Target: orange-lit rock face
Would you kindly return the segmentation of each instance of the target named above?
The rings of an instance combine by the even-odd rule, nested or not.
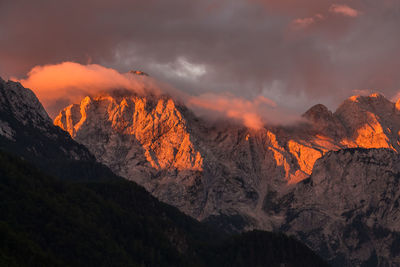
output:
[[[382,127],[376,120],[376,122],[363,125],[358,129],[356,131],[355,137],[355,142],[359,147],[368,148],[387,148],[391,147],[389,143],[389,139],[383,131]]]
[[[107,131],[111,130],[123,136],[133,136],[141,145],[144,151],[144,155],[153,168],[158,169],[197,170],[202,171],[203,160],[201,155],[195,148],[186,129],[186,123],[182,116],[171,99],[159,99],[150,104],[146,98],[130,97],[125,97],[120,100],[109,96],[102,96],[92,99],[86,96],[79,105],[72,105],[63,110],[56,118],[54,123],[70,133],[73,137],[79,140],[82,135],[89,130],[93,123],[93,116],[95,116],[94,122],[105,124],[102,130]],[[90,122],[86,121],[88,116],[92,117]],[[111,129],[106,129],[109,124]]]
[[[287,160],[287,155],[286,155],[284,147],[280,146],[277,140],[277,139],[276,135],[269,131],[267,131],[267,141],[266,146],[268,150],[272,152],[273,157],[273,161],[274,159],[276,165],[284,169],[284,176],[286,180],[290,180],[291,174],[290,172],[292,168],[291,167]]]
[[[391,148],[398,152],[400,148],[398,145],[399,137],[396,133],[399,131],[400,121],[400,114],[395,104],[389,101],[379,94],[373,94],[369,96],[355,96],[344,102],[338,109],[335,114],[343,123],[347,130],[348,134],[347,136],[342,138],[341,143],[346,146],[351,147],[376,148]]]
[[[271,150],[274,163],[278,167],[282,168],[283,172],[283,177],[289,184],[293,184],[301,181],[308,177],[309,173],[305,172],[306,167],[304,165],[304,157],[308,157],[305,152],[301,153],[297,149],[288,150],[281,146],[277,140],[277,136],[273,133],[267,130],[267,138],[266,147],[270,152]],[[298,144],[290,139],[288,143],[290,148],[293,148],[293,144]],[[292,163],[297,161],[300,168]],[[313,162],[309,162],[309,164],[313,164]]]
[[[68,132],[73,137],[75,137],[77,132],[86,120],[86,110],[91,103],[90,97],[85,97],[81,102],[81,106],[75,105],[71,105],[66,108],[55,118],[54,123],[56,125]]]
[[[352,138],[345,138],[341,140],[341,144],[345,147],[352,148],[356,147],[367,148],[390,148],[395,149],[390,142],[391,129],[387,128],[386,133],[383,129],[381,124],[376,120],[371,120],[369,123],[363,124],[354,130]],[[372,114],[370,114],[371,118],[376,117]]]
[[[292,140],[291,139],[288,143],[289,152],[296,157],[298,163],[300,168],[300,170],[309,175],[311,174],[313,166],[316,160],[322,156],[321,152],[315,149],[305,145],[299,143]]]

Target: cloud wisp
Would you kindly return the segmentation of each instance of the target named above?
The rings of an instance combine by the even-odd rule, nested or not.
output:
[[[359,16],[360,14],[361,13],[357,10],[347,5],[332,4],[329,10],[332,13],[341,14],[341,15],[354,18]]]
[[[216,119],[228,118],[240,123],[249,128],[257,130],[269,125],[289,125],[300,121],[301,120],[300,116],[295,115],[284,109],[278,106],[275,102],[270,99],[260,95],[250,100],[235,96],[228,93],[222,94],[215,94],[210,93],[197,96],[188,97],[187,105],[200,116]]]
[[[325,19],[325,17],[321,14],[317,14],[311,17],[301,18],[294,19],[291,25],[293,29],[303,29],[308,27],[316,23]]]

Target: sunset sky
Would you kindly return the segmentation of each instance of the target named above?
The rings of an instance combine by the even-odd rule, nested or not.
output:
[[[314,0],[221,0],[217,1],[157,0],[136,1],[120,0],[89,0],[85,1],[57,0],[0,0],[0,77],[26,79],[29,71],[36,66],[55,65],[65,62],[79,63],[82,68],[99,65],[123,73],[135,68],[149,73],[153,78],[198,98],[193,102],[215,100],[214,96],[223,97],[215,102],[229,105],[229,101],[241,101],[245,109],[263,103],[276,111],[289,114],[303,112],[312,105],[322,103],[333,109],[348,96],[356,94],[366,94],[377,91],[394,100],[400,88],[400,0],[350,0],[344,1]]]

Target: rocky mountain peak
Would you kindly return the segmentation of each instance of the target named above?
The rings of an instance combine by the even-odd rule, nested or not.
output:
[[[372,94],[368,96],[354,96],[348,99],[338,108],[334,114],[343,124],[347,132],[347,138],[342,142],[348,144],[348,142],[356,144],[356,146],[367,148],[391,148],[400,151],[399,143],[399,136],[400,114],[396,109],[395,104],[386,99],[382,94]]]
[[[23,87],[20,83],[11,81],[7,81],[7,82],[0,78],[0,111],[3,112],[8,113],[19,120],[19,121],[25,125],[30,124],[36,126],[34,127],[42,128],[47,125],[51,125],[51,120],[42,105],[39,101],[34,93],[29,89]]]
[[[332,112],[325,106],[321,104],[317,104],[312,107],[303,114],[303,116],[311,121],[316,122],[318,122],[322,120],[328,120],[332,118]]]
[[[342,103],[336,111],[335,114],[343,116],[351,116],[361,111],[373,113],[379,116],[384,117],[385,115],[389,115],[394,112],[395,104],[388,100],[382,94],[374,93],[368,96],[361,96],[359,95],[350,97]]]
[[[108,136],[110,146],[118,145],[119,141],[114,139],[118,139],[116,135],[124,136],[126,138],[130,138],[144,149],[144,153],[146,160],[150,163],[151,167],[158,170],[165,169],[190,170],[202,171],[202,158],[200,153],[196,149],[187,130],[187,124],[181,113],[172,99],[162,96],[158,97],[154,96],[143,97],[135,95],[130,95],[114,97],[112,94],[93,97],[85,97],[80,104],[71,105],[60,112],[54,121],[56,125],[69,132],[77,141],[84,140],[92,133],[92,129],[96,129],[98,134],[104,135]],[[104,160],[108,155],[104,153],[104,144],[99,145],[97,153],[94,153],[97,157]]]
[[[325,106],[321,104],[317,104],[309,109],[308,111],[303,114],[303,117],[307,119],[308,121],[312,123],[312,127],[320,134],[335,139],[339,139],[346,135],[346,131],[342,124],[334,114]]]

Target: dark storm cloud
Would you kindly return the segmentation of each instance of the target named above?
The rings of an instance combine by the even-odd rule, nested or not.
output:
[[[317,102],[323,102],[333,108],[345,97],[353,94],[353,90],[377,90],[392,98],[400,87],[400,34],[400,12],[399,1],[391,0],[376,1],[368,0],[326,1],[316,0],[293,1],[289,0],[262,0],[198,1],[168,0],[130,1],[124,0],[54,1],[42,0],[36,1],[0,0],[0,75],[21,77],[35,65],[53,64],[65,61],[73,61],[84,64],[95,63],[114,68],[122,72],[137,68],[192,94],[215,93],[227,92],[251,100],[261,96],[270,98],[280,106],[302,111]]]

